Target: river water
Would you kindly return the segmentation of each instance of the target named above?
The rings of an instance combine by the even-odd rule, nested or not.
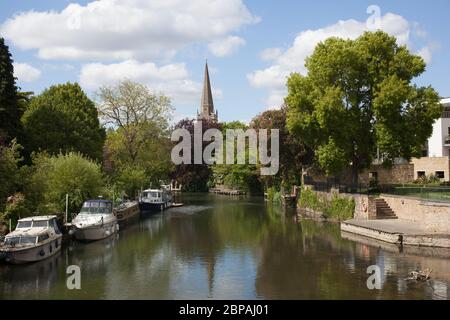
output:
[[[139,222],[119,232],[117,236],[99,242],[87,243],[68,242],[59,256],[34,264],[18,266],[0,265],[0,299],[450,299],[450,250],[438,249],[403,248],[341,233],[338,224],[322,222],[297,217],[294,210],[287,210],[266,205],[261,198],[232,198],[216,195],[185,195],[177,200],[185,203],[184,207],[170,209],[162,214],[144,218]],[[81,290],[68,290],[66,284],[67,278],[66,269],[68,265],[78,265],[81,271]],[[369,290],[367,286],[367,268],[372,265],[378,265],[381,271],[381,290]],[[432,280],[422,283],[406,280],[411,270],[433,268]]]

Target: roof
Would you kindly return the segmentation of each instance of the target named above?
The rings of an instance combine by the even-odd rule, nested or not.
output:
[[[97,202],[104,203],[108,203],[112,202],[112,200],[96,199],[90,199],[92,200],[88,200],[84,202]]]
[[[443,104],[450,104],[450,98],[445,98],[441,99],[440,103]]]
[[[47,216],[36,216],[24,218],[19,220],[20,221],[45,221],[58,217],[55,215],[51,215]]]
[[[210,79],[209,74],[208,65],[206,62],[205,69],[203,88],[200,112],[202,116],[206,116],[206,117],[211,115],[214,114],[214,106],[212,93]]]
[[[143,190],[143,192],[161,192],[164,190],[160,189],[145,189],[147,190]]]

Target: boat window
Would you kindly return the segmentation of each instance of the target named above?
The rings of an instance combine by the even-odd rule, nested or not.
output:
[[[20,244],[35,244],[36,242],[36,237],[27,236],[23,236],[21,237],[20,238]]]
[[[112,210],[112,203],[108,202],[87,202],[85,203],[84,203],[80,213],[99,214],[106,214],[111,212]]]
[[[20,237],[9,237],[5,238],[5,244],[8,245],[12,245],[19,244],[20,240]]]
[[[47,221],[33,221],[33,227],[47,227]]]
[[[44,235],[40,235],[38,238],[38,242],[42,242],[48,239],[49,239],[49,235],[47,234],[42,234]]]
[[[33,221],[19,221],[17,227],[17,228],[21,229],[19,228],[31,228],[32,222]]]

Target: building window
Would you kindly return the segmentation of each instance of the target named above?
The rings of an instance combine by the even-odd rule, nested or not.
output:
[[[444,171],[437,171],[435,174],[436,178],[443,179],[445,179],[445,175]]]
[[[426,175],[425,171],[418,171],[417,174],[418,178],[426,177]]]

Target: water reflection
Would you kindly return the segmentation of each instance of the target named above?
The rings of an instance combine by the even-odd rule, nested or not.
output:
[[[299,218],[293,212],[267,206],[259,199],[235,199],[213,195],[182,195],[186,206],[172,209],[161,214],[149,217],[123,230],[115,237],[88,244],[72,242],[65,247],[61,255],[37,264],[22,266],[0,265],[0,297],[10,299],[243,299],[403,299],[448,299],[448,285],[450,281],[450,250],[437,249],[407,248],[401,250],[397,247],[341,233],[338,225]],[[66,267],[72,264],[80,265],[82,274],[82,289],[71,291],[66,288]],[[366,288],[367,267],[375,263],[382,269],[382,290],[371,291]],[[433,280],[426,283],[415,283],[405,280],[409,272],[417,269],[433,268]]]

